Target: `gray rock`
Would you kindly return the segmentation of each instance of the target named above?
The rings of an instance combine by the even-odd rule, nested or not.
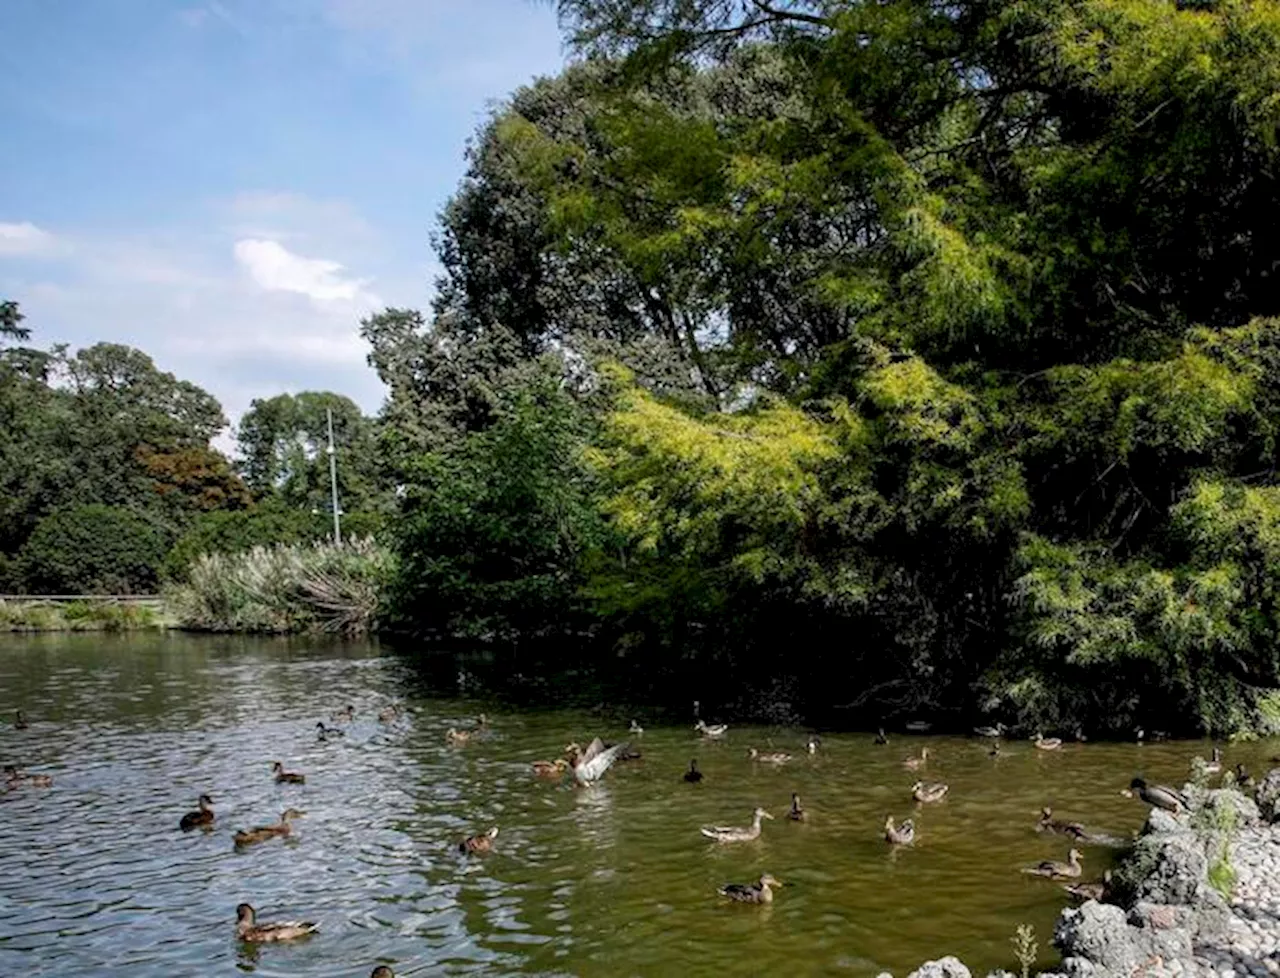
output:
[[[1221,819],[1220,824],[1229,824],[1228,820],[1233,821],[1238,826],[1256,825],[1260,818],[1259,805],[1237,789],[1218,789],[1206,792],[1202,804],[1204,814],[1214,821]],[[1233,810],[1234,816],[1224,815],[1227,810]]]
[[[1262,780],[1259,784],[1256,791],[1257,804],[1261,817],[1270,822],[1280,821],[1280,769],[1272,769]]]
[[[1015,973],[1004,970],[996,970],[988,974],[986,978],[1019,978]],[[1040,978],[1044,978],[1043,974]]]
[[[971,978],[971,974],[968,968],[954,956],[948,956],[938,960],[926,962],[918,969],[910,974],[907,978]]]
[[[1124,912],[1120,907],[1088,901],[1078,908],[1063,910],[1055,930],[1054,942],[1063,957],[1063,967],[1069,976],[1083,976],[1109,972],[1129,974],[1142,962]]]
[[[1171,813],[1162,809],[1152,807],[1149,813],[1142,832],[1143,835],[1172,834],[1192,831],[1181,822]]]

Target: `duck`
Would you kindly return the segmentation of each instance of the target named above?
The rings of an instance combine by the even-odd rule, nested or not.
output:
[[[1097,881],[1066,883],[1062,887],[1072,896],[1082,901],[1092,900],[1103,902],[1109,897],[1112,877],[1111,869],[1104,872],[1102,879]]]
[[[299,773],[289,772],[284,769],[282,762],[278,761],[272,762],[275,783],[305,784],[305,776]]]
[[[305,814],[305,812],[291,808],[283,812],[278,823],[274,825],[256,827],[249,830],[242,830],[234,833],[233,839],[236,846],[243,846],[262,842],[277,837],[289,837],[292,832],[292,820]]]
[[[915,830],[913,820],[909,818],[904,820],[900,826],[895,826],[893,816],[886,817],[884,828],[884,840],[892,845],[909,845],[914,842]]]
[[[486,714],[482,712],[477,717],[475,721],[477,728],[481,730],[487,729],[489,726],[489,719]]]
[[[948,785],[940,782],[928,783],[918,780],[912,788],[912,796],[920,804],[940,802],[950,789]]]
[[[1211,759],[1205,763],[1204,768],[1205,773],[1210,774],[1219,774],[1223,769],[1221,748],[1215,745],[1212,750],[1211,755]]]
[[[463,746],[470,742],[472,735],[472,731],[460,731],[455,728],[451,727],[447,730],[445,737],[446,743],[452,746]]]
[[[927,747],[922,747],[919,757],[907,758],[903,763],[908,769],[917,770],[927,765],[929,752]]]
[[[29,728],[29,724],[22,710],[17,710],[15,718],[14,727],[15,730],[25,730]]]
[[[752,747],[748,749],[748,754],[751,760],[769,764],[779,765],[784,764],[792,760],[792,755],[784,752],[774,752],[761,754],[756,748]]]
[[[1042,809],[1039,821],[1036,826],[1036,832],[1048,832],[1068,836],[1078,840],[1083,840],[1087,838],[1088,834],[1082,823],[1076,822],[1065,822],[1053,819],[1052,809],[1046,806]]]
[[[16,766],[10,765],[5,767],[6,783],[6,788],[15,789],[24,785],[31,787],[44,788],[52,787],[53,780],[52,776],[41,774],[28,774],[20,771]]]
[[[1149,804],[1176,814],[1189,807],[1187,800],[1181,793],[1165,785],[1149,785],[1142,777],[1134,777],[1130,783],[1130,790],[1136,793],[1141,800]]]
[[[311,922],[293,921],[257,924],[255,909],[247,903],[240,903],[236,909],[237,917],[236,932],[239,939],[243,941],[263,943],[292,940],[314,933],[318,930],[318,924]]]
[[[1006,729],[1002,723],[998,723],[993,726],[978,726],[973,729],[974,734],[979,737],[993,739],[997,739],[1002,737]]]
[[[1032,867],[1022,869],[1024,873],[1056,880],[1065,879],[1077,879],[1082,873],[1081,859],[1082,855],[1077,849],[1073,848],[1069,851],[1068,858],[1066,863],[1046,860]]]
[[[726,884],[717,890],[718,894],[736,902],[756,904],[772,904],[773,898],[771,887],[783,885],[770,874],[764,874],[754,884]]]
[[[634,717],[630,722],[629,733],[630,733],[636,736],[642,736],[644,732],[644,729]]]
[[[728,724],[707,725],[701,718],[695,724],[694,729],[700,732],[704,737],[713,738],[718,738],[724,736],[728,729]]]
[[[880,727],[874,740],[874,744],[878,746],[886,746],[889,742],[883,727]]]
[[[688,783],[694,784],[702,782],[704,776],[698,768],[696,759],[691,759],[690,763],[689,770],[684,773],[683,780]]]
[[[559,779],[570,765],[564,758],[558,758],[554,761],[536,760],[532,762],[532,768],[536,777]]]
[[[198,799],[198,809],[184,814],[180,820],[180,829],[187,831],[200,826],[213,825],[215,818],[215,814],[212,808],[212,798],[207,794],[201,794]]]
[[[1243,763],[1238,763],[1235,768],[1235,777],[1237,786],[1244,789],[1251,789],[1254,785],[1254,779]]]
[[[466,854],[491,852],[493,845],[493,840],[497,837],[499,830],[497,826],[493,826],[487,832],[466,838],[458,843],[459,852]]]
[[[333,711],[330,716],[331,720],[338,722],[354,722],[354,706],[348,705],[340,710]]]
[[[381,709],[378,714],[378,721],[385,723],[391,723],[398,719],[400,715],[400,707],[396,704],[391,704]]]
[[[817,735],[813,735],[808,738],[806,745],[807,752],[812,755],[817,753],[821,743],[820,739]]]
[[[327,727],[322,720],[316,724],[317,734],[317,740],[323,742],[333,738],[339,738],[345,736],[345,731],[341,729],[333,727]]]
[[[767,818],[772,820],[773,816],[762,808],[758,807],[754,810],[752,825],[747,827],[703,826],[700,831],[706,837],[720,843],[728,843],[752,841],[761,835],[762,819]]]
[[[611,766],[630,747],[625,742],[606,748],[600,738],[595,737],[584,752],[576,743],[568,745],[565,751],[576,782],[581,785],[591,784],[601,779]]]
[[[997,759],[1002,755],[1002,751],[1000,741],[997,740],[993,742],[990,749],[987,753],[988,758]]]
[[[396,978],[391,968],[384,965],[376,966],[371,973],[370,978]]]
[[[802,808],[798,794],[793,792],[791,796],[791,806],[788,812],[788,818],[793,821],[804,821],[807,817],[806,811]]]
[[[1063,742],[1061,738],[1044,738],[1040,732],[1037,732],[1034,741],[1034,746],[1039,749],[1047,751],[1056,750],[1061,747]]]

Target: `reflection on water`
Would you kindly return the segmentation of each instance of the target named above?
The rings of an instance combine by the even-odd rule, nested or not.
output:
[[[900,764],[926,741],[901,736],[878,748],[868,735],[825,734],[818,754],[807,756],[801,730],[733,728],[724,743],[699,743],[691,728],[645,727],[642,760],[617,767],[603,783],[583,791],[533,778],[529,762],[554,757],[569,739],[627,737],[625,720],[607,730],[584,712],[503,712],[491,703],[434,698],[409,665],[370,646],[156,635],[0,637],[0,761],[55,775],[53,789],[0,791],[0,975],[227,974],[364,977],[380,961],[402,974],[722,975],[784,970],[790,975],[903,973],[926,958],[954,952],[977,969],[1012,965],[1009,939],[1018,923],[1035,924],[1044,948],[1066,896],[1057,885],[1019,874],[1020,866],[1066,855],[1068,842],[1032,830],[1041,806],[1052,805],[1057,816],[1125,837],[1141,824],[1145,810],[1119,793],[1134,773],[1176,782],[1207,744],[1071,745],[1051,754],[1014,742],[996,760],[975,740],[932,738],[928,771],[918,775]],[[321,933],[291,945],[244,949],[233,939],[234,907],[251,902],[262,918],[318,920]],[[714,894],[723,882],[750,882],[767,870],[785,882],[771,908],[727,904]],[[776,815],[755,842],[718,846],[699,835],[701,824],[747,824],[757,803]],[[305,810],[291,837],[236,850],[232,831],[273,822],[287,806]],[[887,814],[916,817],[919,841],[911,849],[889,850],[879,838]],[[214,798],[216,828],[182,834],[176,824],[203,791]],[[341,740],[317,743],[314,724],[350,702],[358,715]],[[917,777],[951,783],[946,801],[917,810],[909,791]],[[492,728],[466,748],[444,745],[448,726],[468,727],[483,708]],[[460,856],[458,839],[500,825],[492,855]],[[748,761],[748,745],[792,751],[795,759],[780,768]],[[1276,745],[1256,744],[1226,751],[1258,772]],[[276,785],[270,769],[274,760],[307,776],[306,785]],[[1085,848],[1086,879],[1100,875],[1112,852]],[[810,816],[801,824],[785,819],[791,791],[798,791]],[[403,701],[408,714],[390,725],[376,721],[380,706]],[[698,786],[680,777],[695,754],[707,778]],[[11,713],[21,705],[33,724],[14,732]]]

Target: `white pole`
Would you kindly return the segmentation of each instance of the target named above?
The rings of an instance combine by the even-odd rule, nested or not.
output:
[[[338,488],[336,474],[336,455],[334,443],[333,422],[331,409],[327,409],[328,435],[328,446],[327,450],[330,471],[335,545],[341,545],[340,514]]]

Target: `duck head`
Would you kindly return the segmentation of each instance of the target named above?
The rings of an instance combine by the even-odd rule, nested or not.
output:
[[[763,874],[760,878],[759,883],[762,888],[776,886],[780,887],[783,884],[770,874]]]
[[[1073,847],[1069,852],[1068,857],[1068,861],[1072,863],[1082,862],[1082,853]]]
[[[249,927],[253,926],[256,916],[256,911],[252,906],[246,903],[241,903],[236,907],[237,922],[242,927]]]
[[[1147,783],[1142,777],[1134,777],[1131,781],[1129,786],[1131,790],[1142,790],[1147,787]]]
[[[298,810],[293,808],[289,808],[282,813],[280,819],[282,823],[288,823],[288,822],[303,816],[307,813],[303,810]]]
[[[753,814],[755,818],[767,818],[772,820],[774,817],[762,808],[757,807]]]
[[[376,966],[371,973],[370,978],[395,978],[393,971],[388,967],[384,965]]]

